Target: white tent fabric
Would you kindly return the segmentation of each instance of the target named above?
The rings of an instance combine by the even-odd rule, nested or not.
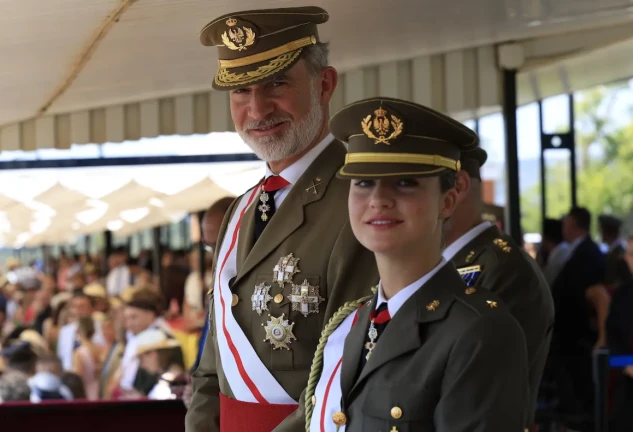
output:
[[[75,242],[80,235],[112,230],[118,238],[129,236],[144,229],[179,221],[189,213],[205,209],[215,201],[226,196],[237,196],[256,184],[265,172],[263,162],[247,162],[138,166],[125,166],[90,168],[72,168],[60,170],[36,170],[22,171],[19,176],[14,171],[0,171],[0,247],[16,247]]]

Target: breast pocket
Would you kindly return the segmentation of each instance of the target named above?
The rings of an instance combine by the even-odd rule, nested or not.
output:
[[[416,390],[407,386],[381,387],[375,386],[368,390],[362,405],[363,427],[363,432],[372,432],[397,430],[398,432],[429,431],[434,431],[433,414],[436,402],[433,397],[425,392],[421,393]]]
[[[271,370],[295,370],[306,369],[310,367],[322,327],[326,300],[320,293],[320,277],[315,275],[303,275],[295,277],[298,281],[294,284],[285,284],[283,288],[276,283],[272,283],[270,275],[257,275],[257,287],[264,288],[263,292],[253,292],[254,297],[250,299],[253,304],[251,327],[252,335],[261,335],[261,342],[256,341],[261,359],[269,356]],[[275,344],[272,344],[266,330],[271,326],[270,322],[273,318],[278,319],[282,316],[285,323],[285,331],[291,334],[286,345],[289,349],[278,344],[279,348],[274,350]],[[257,310],[258,306],[261,310],[261,316]],[[302,297],[302,286],[305,292]]]

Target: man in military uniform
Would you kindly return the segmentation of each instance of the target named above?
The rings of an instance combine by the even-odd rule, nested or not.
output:
[[[621,237],[620,232],[622,221],[614,216],[602,214],[598,217],[601,238],[608,248],[606,255],[606,271],[604,283],[607,289],[612,292],[617,286],[622,276],[623,271],[627,267],[623,260],[626,250],[626,241]]]
[[[353,236],[346,211],[349,183],[335,178],[335,173],[344,161],[346,149],[328,133],[329,103],[337,83],[337,71],[327,64],[327,46],[319,41],[317,25],[327,21],[329,15],[317,6],[230,13],[213,20],[201,32],[202,45],[218,47],[219,68],[212,83],[216,90],[229,91],[232,118],[241,137],[267,165],[265,180],[234,201],[227,213],[216,246],[214,282],[210,298],[210,329],[199,366],[193,375],[194,395],[186,420],[187,432],[228,431],[271,431],[286,419],[276,430],[296,430],[303,428],[304,418],[298,402],[308,380],[308,374],[322,328],[335,311],[345,302],[362,296],[377,280],[374,258]]]
[[[480,168],[487,160],[487,154],[481,147],[471,151],[461,153],[462,170],[456,175],[456,186],[459,193],[459,204],[455,213],[448,224],[446,234],[446,248],[443,255],[455,265],[468,285],[476,289],[486,289],[495,293],[509,306],[511,312],[521,325],[526,339],[528,352],[530,399],[528,426],[533,424],[539,387],[549,350],[554,322],[554,308],[550,289],[541,271],[534,260],[508,236],[500,232],[494,224],[483,221],[481,216],[482,202]]]

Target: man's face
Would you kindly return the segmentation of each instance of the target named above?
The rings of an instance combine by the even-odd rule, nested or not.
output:
[[[319,137],[324,125],[324,113],[320,80],[312,76],[308,70],[304,60],[300,60],[289,70],[270,81],[231,91],[230,96],[231,114],[237,130],[244,142],[249,145],[259,158],[267,162],[281,161],[302,153]]]
[[[86,317],[90,317],[93,311],[91,303],[89,299],[85,297],[77,297],[72,299],[71,304],[71,315],[77,319]]]
[[[135,335],[138,334],[149,327],[156,319],[155,315],[151,312],[146,310],[128,306],[125,308],[124,315],[125,328],[130,331]]]

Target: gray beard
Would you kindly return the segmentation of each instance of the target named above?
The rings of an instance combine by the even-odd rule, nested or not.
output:
[[[266,162],[274,162],[284,160],[297,155],[305,151],[313,142],[318,136],[321,131],[323,119],[323,113],[319,100],[319,94],[314,86],[312,86],[311,93],[311,105],[310,110],[306,117],[299,122],[295,122],[286,117],[273,117],[260,122],[252,123],[246,125],[243,131],[237,131],[242,139],[253,151],[260,159]],[[264,126],[281,122],[282,121],[291,121],[290,127],[280,136],[252,137],[248,135],[248,130]]]

